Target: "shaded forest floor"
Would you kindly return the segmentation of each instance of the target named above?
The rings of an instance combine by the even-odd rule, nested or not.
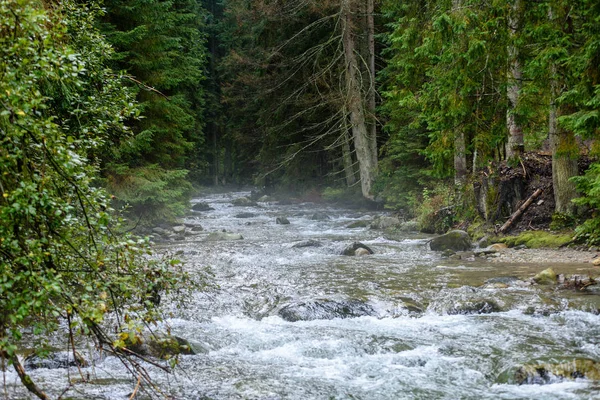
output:
[[[538,189],[543,189],[542,194],[527,208],[523,214],[513,225],[507,233],[514,234],[529,230],[549,230],[552,222],[555,206],[552,178],[552,155],[534,152],[529,152],[524,155],[520,164],[516,166],[509,166],[505,161],[496,166],[496,171],[488,171],[494,173],[500,181],[500,203],[511,203],[513,212]],[[579,162],[579,171],[581,175],[590,166],[590,159],[584,155]]]

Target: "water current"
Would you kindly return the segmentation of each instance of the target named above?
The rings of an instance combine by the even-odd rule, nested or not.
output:
[[[346,228],[352,221],[369,220],[383,213],[340,209],[312,203],[285,205],[262,203],[248,207],[233,207],[232,200],[250,193],[208,194],[192,202],[207,202],[214,210],[196,213],[184,219],[188,226],[201,225],[205,230],[185,239],[161,245],[163,250],[179,255],[193,275],[210,266],[214,286],[192,296],[183,310],[164,304],[174,314],[167,322],[173,334],[188,339],[202,349],[199,355],[182,355],[176,372],[169,375],[148,364],[147,368],[162,392],[174,399],[297,399],[600,399],[599,382],[581,378],[570,380],[555,379],[541,384],[519,384],[513,377],[518,366],[579,358],[600,360],[600,316],[596,315],[600,296],[544,289],[519,283],[548,266],[564,273],[586,273],[582,265],[519,265],[492,263],[483,259],[473,262],[451,261],[428,249],[428,237],[414,233],[389,235],[366,228]],[[82,370],[93,377],[92,383],[76,385],[63,398],[86,399],[128,399],[136,383],[117,360],[109,356]],[[31,371],[31,377],[56,398],[78,371],[43,368]],[[357,240],[370,247],[376,254],[360,257],[340,256],[343,249]],[[17,376],[9,371],[5,376],[9,398],[29,398],[17,383]],[[244,239],[207,241],[210,232],[240,233]],[[293,247],[309,240],[319,241],[320,246]],[[291,223],[283,226],[274,221],[284,215]],[[326,214],[330,219],[311,219],[317,211]]]

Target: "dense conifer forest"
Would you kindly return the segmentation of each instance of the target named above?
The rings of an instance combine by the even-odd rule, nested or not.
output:
[[[535,180],[530,160],[544,158],[551,167],[551,182],[543,188],[553,201],[549,216],[555,229],[571,229],[576,243],[600,245],[600,146],[600,1],[596,0],[413,0],[97,0],[0,0],[0,265],[0,352],[19,369],[15,345],[27,325],[40,332],[56,329],[56,317],[78,317],[71,327],[91,334],[118,354],[125,342],[110,342],[100,327],[108,299],[124,304],[131,299],[145,299],[123,319],[123,325],[154,320],[152,291],[139,282],[150,275],[161,289],[175,288],[186,277],[162,260],[146,261],[147,242],[121,235],[131,228],[172,220],[186,212],[191,194],[201,186],[251,185],[273,192],[305,193],[314,190],[333,200],[352,197],[419,219],[423,231],[442,232],[464,222],[502,223],[520,204],[501,197],[504,170],[518,171],[516,180]],[[513,208],[501,214],[481,210],[482,197],[488,208],[500,209],[504,200]],[[43,398],[43,394],[21,369],[23,384]],[[531,193],[524,191],[518,200],[525,200]]]

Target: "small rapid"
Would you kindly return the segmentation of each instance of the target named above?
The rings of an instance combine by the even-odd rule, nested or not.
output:
[[[228,194],[209,194],[193,200],[193,204],[206,202],[213,210],[192,213],[183,220],[187,227],[203,227],[183,240],[160,244],[161,248],[183,260],[192,275],[203,276],[209,267],[213,284],[190,298],[183,310],[167,302],[163,306],[172,317],[165,322],[173,334],[192,341],[202,350],[195,355],[182,355],[175,374],[167,374],[150,364],[145,366],[163,393],[173,399],[298,399],[600,399],[599,382],[582,377],[574,379],[550,379],[542,384],[520,384],[514,377],[519,366],[575,359],[600,360],[600,296],[565,291],[559,292],[525,284],[524,280],[548,266],[489,263],[484,259],[473,262],[451,261],[428,249],[428,237],[415,233],[387,235],[379,230],[346,227],[354,221],[369,221],[383,212],[360,212],[310,203],[287,205],[266,202],[234,207],[231,202],[250,193],[240,192]],[[108,356],[83,369],[93,380],[68,391],[69,398],[127,399],[136,384],[116,358]],[[30,371],[33,379],[56,395],[64,390],[77,369],[40,369]],[[359,257],[341,256],[343,249],[357,240],[374,250],[374,255]],[[6,372],[9,398],[29,398],[16,383],[16,375]],[[582,273],[580,265],[556,265],[557,272]],[[243,239],[222,236],[213,240],[216,233],[239,234]],[[291,224],[276,224],[277,217],[286,217]]]

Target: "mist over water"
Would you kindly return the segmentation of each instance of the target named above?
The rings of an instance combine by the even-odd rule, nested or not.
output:
[[[600,398],[599,383],[585,379],[559,380],[543,385],[518,385],[514,380],[514,371],[523,364],[581,358],[600,360],[600,316],[588,311],[598,310],[598,296],[553,291],[531,286],[513,285],[499,288],[484,284],[489,278],[526,279],[548,266],[493,264],[482,260],[475,262],[448,261],[428,249],[427,237],[414,233],[391,237],[370,228],[345,228],[351,221],[373,219],[378,213],[331,208],[318,204],[279,205],[260,202],[258,207],[232,207],[231,200],[250,193],[243,192],[227,194],[211,194],[192,201],[209,203],[214,210],[187,216],[184,222],[203,226],[204,232],[161,246],[184,260],[192,274],[210,265],[216,286],[193,296],[183,311],[168,303],[164,307],[174,315],[167,322],[173,334],[192,341],[205,350],[203,354],[182,356],[177,373],[169,375],[150,365],[146,366],[162,392],[176,399],[561,399]],[[72,398],[127,399],[136,383],[116,359],[108,356],[82,371],[96,378],[97,384],[82,384],[67,393]],[[60,393],[78,373],[76,369],[31,370],[32,378],[51,393]],[[341,256],[342,250],[356,240],[373,248],[375,255],[360,257]],[[6,372],[9,398],[29,398],[16,383],[16,374]],[[209,233],[225,231],[243,235],[243,240],[205,241]],[[556,265],[557,272],[575,273],[580,266]],[[321,242],[319,247],[292,247],[310,239]],[[314,212],[326,213],[331,219],[311,220]],[[277,225],[274,220],[281,215],[289,219],[290,225]],[[246,219],[235,216],[244,212],[256,214]],[[291,321],[291,310],[300,318]]]

